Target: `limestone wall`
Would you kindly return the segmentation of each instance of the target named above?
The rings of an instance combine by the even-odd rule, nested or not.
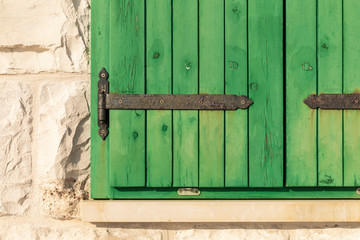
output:
[[[360,239],[360,224],[208,224],[92,224],[79,221],[78,204],[81,199],[89,199],[90,135],[89,107],[90,101],[89,49],[90,17],[90,0],[0,0],[0,178],[0,239],[126,239],[160,239],[165,240],[178,239],[312,239]]]

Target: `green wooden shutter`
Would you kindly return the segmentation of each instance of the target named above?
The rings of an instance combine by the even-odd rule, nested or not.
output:
[[[285,198],[340,197],[353,198],[358,196],[355,191],[359,181],[360,167],[360,141],[359,110],[313,110],[302,102],[309,94],[353,92],[360,87],[357,64],[360,59],[355,42],[360,32],[356,19],[360,3],[355,0],[304,0],[285,1],[281,0],[197,0],[94,0],[92,4],[92,118],[91,180],[93,198]],[[109,135],[104,141],[97,135],[97,89],[98,73],[103,66],[109,73],[110,93],[144,94],[227,94],[246,95],[255,102],[248,109],[232,111],[159,110],[109,110]],[[184,187],[198,188],[202,194],[196,196],[178,195],[177,190]]]
[[[321,186],[359,186],[360,162],[360,120],[360,110],[313,110],[298,101],[311,94],[332,93],[349,93],[358,92],[360,85],[360,71],[358,67],[360,58],[360,53],[354,44],[360,33],[359,22],[360,2],[355,0],[336,0],[332,1],[326,0],[308,0],[304,1],[287,1],[286,8],[286,68],[286,123],[287,135],[286,147],[287,151],[286,160],[286,186],[312,187]]]

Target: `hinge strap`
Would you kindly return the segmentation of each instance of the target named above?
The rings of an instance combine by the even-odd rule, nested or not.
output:
[[[311,108],[316,109],[316,108],[332,110],[356,110],[360,109],[360,95],[359,93],[355,93],[353,94],[325,94],[315,95],[311,95],[304,100],[304,103],[308,105]]]
[[[103,140],[105,139],[108,134],[108,124],[109,126],[108,117],[109,115],[108,110],[112,109],[121,110],[229,110],[246,109],[254,102],[245,96],[214,94],[119,94],[115,93],[109,94],[109,84],[108,79],[109,75],[103,67],[99,74],[98,91],[98,118],[99,134]]]

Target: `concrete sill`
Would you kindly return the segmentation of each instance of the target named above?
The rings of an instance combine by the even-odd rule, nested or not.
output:
[[[89,200],[81,202],[81,220],[91,222],[360,222],[360,200]]]

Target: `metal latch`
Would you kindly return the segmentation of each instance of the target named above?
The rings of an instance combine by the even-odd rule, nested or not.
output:
[[[353,110],[360,109],[360,95],[359,93],[355,93],[353,94],[325,94],[315,95],[311,95],[304,100],[304,103],[308,105],[310,108],[317,109],[315,108],[334,110]]]
[[[199,189],[195,188],[179,188],[177,191],[178,195],[187,196],[197,196],[201,194],[199,193],[201,193]]]
[[[98,89],[98,118],[99,134],[103,140],[105,139],[108,134],[108,110],[112,109],[123,110],[229,110],[246,109],[254,102],[245,96],[214,94],[125,94],[109,93],[109,81],[108,83],[109,74],[103,67],[99,74]]]

